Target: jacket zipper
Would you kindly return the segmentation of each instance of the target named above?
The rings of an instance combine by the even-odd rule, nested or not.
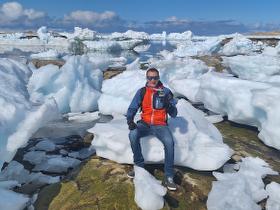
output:
[[[153,100],[154,92],[152,92],[151,101],[152,112],[151,121],[151,125],[155,124],[154,123],[154,118],[153,120],[154,116],[154,112],[153,105]]]

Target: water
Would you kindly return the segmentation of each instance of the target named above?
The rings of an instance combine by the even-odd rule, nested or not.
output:
[[[98,54],[104,56],[108,55],[111,57],[124,57],[127,59],[127,63],[132,63],[135,59],[140,58],[140,62],[144,62],[148,60],[150,58],[157,55],[160,51],[165,50],[172,51],[177,48],[175,44],[173,43],[161,41],[152,41],[148,43],[149,47],[147,47],[148,49],[141,51],[135,52],[137,51],[131,50],[125,50],[117,52],[110,53],[106,52],[94,52],[94,54]],[[29,51],[23,51],[19,49],[13,48],[13,50],[6,51],[2,51],[0,54],[0,58],[10,58],[21,62],[26,63],[30,60],[30,55],[34,53],[39,53],[38,49],[32,47],[31,49],[31,46]]]

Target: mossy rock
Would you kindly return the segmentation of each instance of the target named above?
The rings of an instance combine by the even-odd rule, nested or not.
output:
[[[77,209],[81,210],[94,209],[138,209],[134,201],[134,188],[132,182],[127,179],[126,176],[125,166],[115,164],[109,161],[102,162],[99,159],[93,158],[86,163],[81,169],[79,173],[69,181],[65,181],[60,184],[59,192],[53,198],[49,204],[42,207],[41,203],[47,195],[49,195],[53,189],[53,185],[48,186],[47,189],[42,190],[35,205],[35,209],[68,210],[73,210]]]
[[[215,125],[223,135],[224,142],[232,148],[235,152],[233,159],[237,160],[243,157],[258,157],[264,160],[276,171],[280,173],[280,155],[279,151],[275,149],[264,144],[258,137],[258,132],[256,128],[245,125],[238,124],[230,121],[226,121],[219,123],[215,124]],[[267,179],[280,183],[280,175],[276,176],[268,176]]]
[[[126,176],[127,172],[133,167],[126,165],[122,165],[105,159],[99,158],[95,156],[91,159],[76,173],[66,181],[60,183],[47,186],[41,191],[35,204],[35,209],[42,210],[48,209],[55,210],[68,210],[105,209],[133,210],[139,209],[134,200],[134,188],[133,181]],[[164,210],[177,209],[184,210],[188,209],[201,210],[206,210],[206,204],[207,196],[211,188],[211,184],[214,178],[210,172],[198,172],[194,170],[182,167],[175,167],[176,172],[175,181],[178,185],[178,190],[174,192],[168,191],[167,195],[164,197],[165,203]],[[164,176],[163,169],[162,171],[163,165],[149,165],[147,169],[151,173],[159,180],[162,180]]]

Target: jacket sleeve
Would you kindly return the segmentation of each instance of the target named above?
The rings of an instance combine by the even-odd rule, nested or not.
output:
[[[140,89],[136,92],[135,96],[134,96],[132,101],[128,108],[126,116],[127,120],[127,122],[129,122],[133,121],[135,116],[137,112],[140,107],[141,103],[141,89]]]
[[[169,90],[168,89],[167,98],[167,113],[173,118],[175,118],[177,115],[177,109],[176,107],[177,101],[178,100],[174,99],[172,92]]]

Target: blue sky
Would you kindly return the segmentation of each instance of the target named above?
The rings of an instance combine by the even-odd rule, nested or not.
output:
[[[36,0],[27,0],[7,1],[0,1],[0,20],[0,28],[35,28],[42,24],[52,27],[64,29],[71,29],[75,25],[83,27],[87,27],[101,31],[123,31],[129,29],[140,30],[144,30],[148,32],[158,32],[162,30],[182,32],[180,31],[193,30],[201,34],[211,34],[216,31],[218,33],[244,32],[255,30],[278,30],[280,23],[280,12],[276,10],[280,9],[280,1],[274,0],[236,0],[232,1],[226,0],[143,0],[55,0],[42,1]],[[8,15],[11,13],[16,13],[13,15]]]

